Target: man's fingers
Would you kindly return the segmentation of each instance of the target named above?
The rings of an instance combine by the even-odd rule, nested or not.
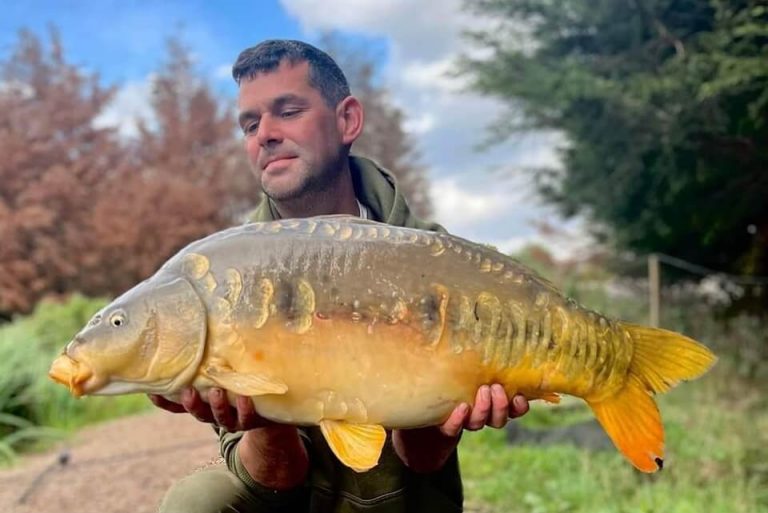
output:
[[[148,397],[153,404],[158,407],[167,411],[174,413],[188,413],[184,406],[178,403],[169,400],[162,396],[154,394],[148,394]]]
[[[209,407],[201,398],[197,390],[193,388],[181,390],[180,397],[181,403],[189,413],[202,422],[211,423],[216,422]]]
[[[225,391],[219,388],[212,388],[208,394],[209,403],[213,418],[216,424],[230,431],[234,431],[238,429],[237,421],[238,423],[237,413],[230,405]]]
[[[528,400],[524,396],[520,394],[516,394],[513,398],[509,406],[509,418],[516,418],[521,416],[528,412],[529,408]]]
[[[268,422],[256,413],[251,397],[240,396],[236,396],[236,403],[237,425],[237,430],[247,430],[262,426]]]
[[[510,407],[510,403],[505,390],[502,385],[497,384],[491,385],[491,416],[489,421],[489,425],[495,428],[501,428],[505,426],[509,417]]]
[[[440,426],[441,433],[449,437],[456,437],[461,433],[470,410],[470,406],[465,403],[460,403],[452,412],[447,421]]]
[[[478,430],[484,427],[488,421],[491,409],[491,395],[490,386],[484,385],[479,388],[475,399],[475,403],[473,407],[468,422],[467,420],[466,429],[471,430]]]

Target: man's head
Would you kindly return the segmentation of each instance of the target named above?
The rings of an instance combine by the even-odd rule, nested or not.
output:
[[[308,201],[318,194],[329,194],[347,168],[346,159],[351,145],[361,132],[363,121],[362,105],[350,94],[346,78],[331,57],[311,45],[297,41],[273,41],[264,42],[241,53],[233,67],[233,76],[239,86],[239,123],[245,135],[245,147],[252,167],[266,194],[277,202]]]
[[[347,80],[342,71],[336,63],[329,55],[313,46],[300,41],[290,40],[268,40],[254,47],[244,50],[239,56],[232,69],[233,78],[240,85],[243,80],[249,80],[261,73],[268,73],[276,71],[282,63],[286,62],[292,65],[296,65],[305,62],[309,64],[309,84],[320,92],[330,108],[335,108],[339,102],[351,94]]]

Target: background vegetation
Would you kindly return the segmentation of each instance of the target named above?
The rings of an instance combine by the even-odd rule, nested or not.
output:
[[[500,141],[516,132],[535,129],[561,132],[567,142],[561,150],[562,169],[535,169],[541,194],[567,216],[586,216],[597,238],[622,251],[667,253],[727,273],[768,275],[768,144],[768,6],[763,0],[468,0],[467,5],[475,15],[489,18],[489,30],[474,32],[471,39],[474,58],[465,59],[462,68],[477,91],[504,100],[509,106],[495,125],[492,136]]]

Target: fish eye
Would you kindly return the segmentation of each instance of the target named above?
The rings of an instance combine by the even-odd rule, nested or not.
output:
[[[110,325],[114,327],[119,327],[123,326],[126,322],[125,314],[122,312],[116,312],[110,316],[109,321]]]

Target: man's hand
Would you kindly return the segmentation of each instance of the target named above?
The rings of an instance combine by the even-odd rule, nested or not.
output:
[[[478,389],[473,407],[463,403],[456,407],[445,423],[438,427],[441,433],[450,437],[458,437],[463,429],[475,431],[487,426],[498,428],[503,428],[510,418],[517,418],[527,413],[529,406],[527,399],[522,395],[518,394],[509,400],[503,387],[497,383],[489,387],[485,385]]]
[[[170,401],[159,395],[149,395],[150,400],[158,407],[174,413],[189,413],[202,422],[215,424],[231,432],[238,431],[245,431],[238,445],[238,456],[246,472],[259,484],[275,490],[291,490],[305,481],[309,466],[308,454],[296,427],[275,423],[260,416],[255,410],[252,399],[242,396],[236,396],[236,407],[230,405],[224,390],[217,388],[211,388],[208,393],[206,403],[196,389],[184,389],[180,395],[180,403]]]
[[[491,386],[484,385],[478,389],[473,407],[465,403],[457,406],[443,425],[409,430],[394,430],[393,435],[393,443],[396,453],[407,466],[417,472],[433,472],[441,469],[458,444],[463,429],[475,431],[487,426],[503,428],[510,418],[516,418],[525,414],[529,408],[527,399],[518,393],[510,401],[501,385],[495,384]]]
[[[158,395],[149,395],[150,400],[158,407],[174,413],[189,413],[202,422],[215,424],[231,432],[238,431],[244,431],[275,424],[257,414],[252,401],[249,397],[236,396],[236,407],[229,405],[225,391],[219,388],[210,389],[207,396],[208,402],[204,401],[197,389],[189,388],[182,391],[180,395],[181,403],[176,403]]]

